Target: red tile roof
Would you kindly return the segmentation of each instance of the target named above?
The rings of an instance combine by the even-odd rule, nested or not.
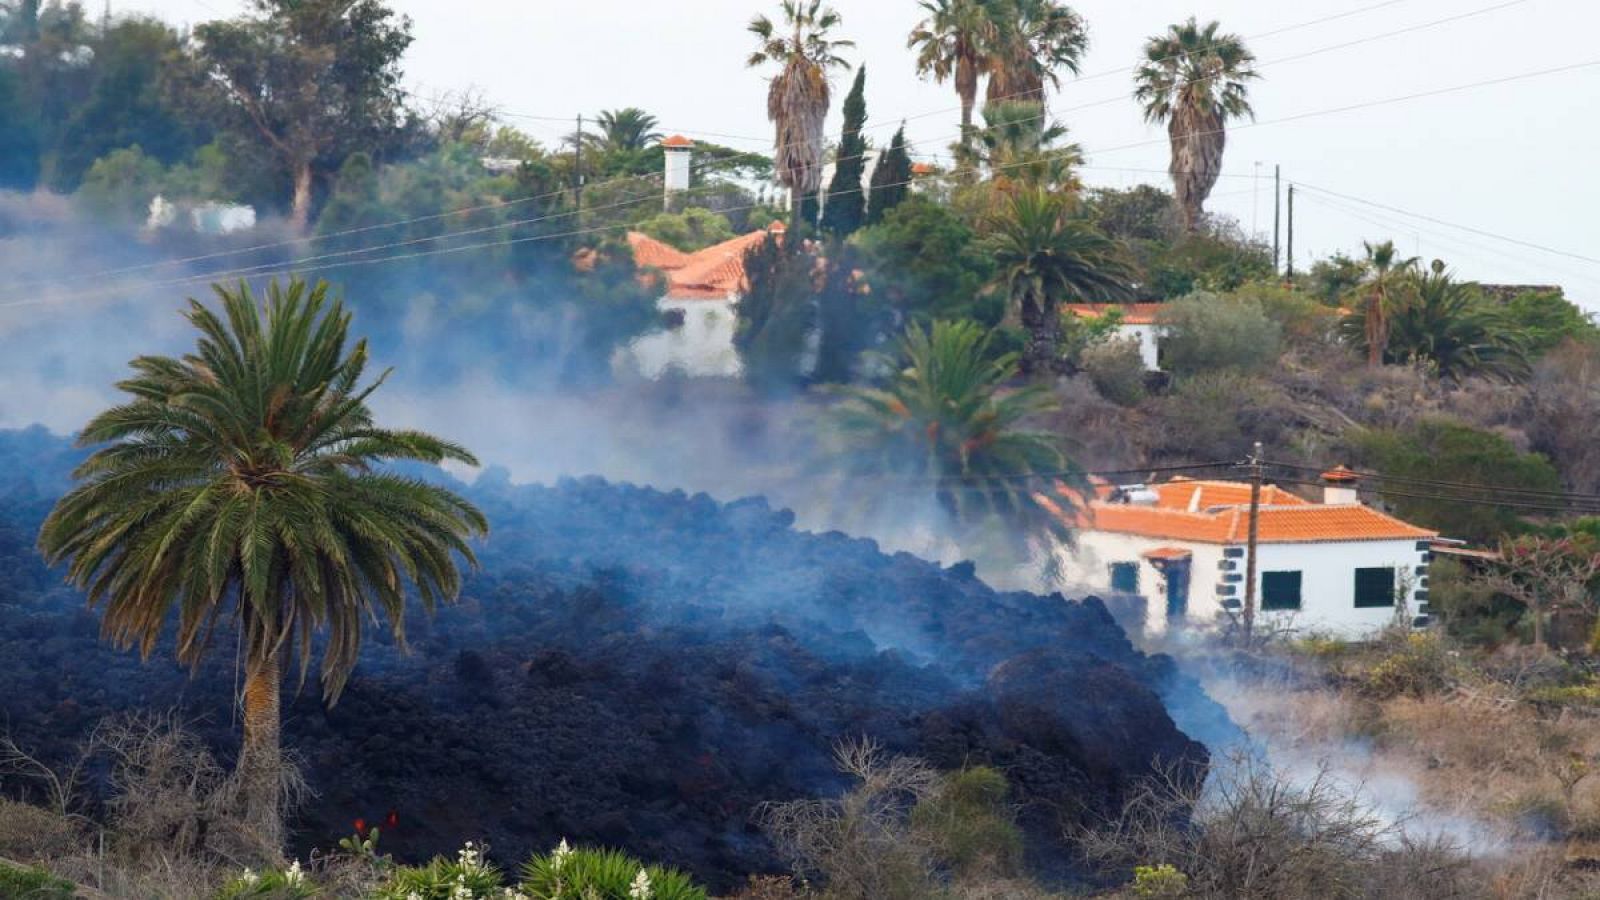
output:
[[[661,141],[661,146],[668,148],[687,148],[694,146],[694,141],[682,135],[673,135]]]
[[[1096,318],[1114,310],[1120,310],[1122,314],[1122,322],[1131,325],[1147,325],[1154,324],[1164,304],[1157,303],[1110,304],[1106,303],[1094,303],[1090,304],[1071,304],[1067,309],[1081,318]]]
[[[641,266],[650,266],[664,270],[668,277],[667,297],[671,299],[730,299],[745,290],[744,258],[748,251],[772,234],[782,236],[784,225],[775,222],[765,230],[753,231],[688,255],[641,233],[631,232],[627,237],[634,250],[636,263]]]
[[[1163,539],[1218,544],[1241,544],[1248,539],[1249,484],[1233,482],[1176,481],[1148,487],[1159,496],[1154,504],[1134,504],[1095,499],[1072,516],[1072,524],[1078,528]],[[1436,538],[1439,533],[1423,529],[1361,504],[1313,504],[1273,486],[1264,486],[1258,518],[1258,541],[1264,543],[1295,543],[1388,540],[1422,540]],[[1192,506],[1197,491],[1201,499],[1198,507]]]

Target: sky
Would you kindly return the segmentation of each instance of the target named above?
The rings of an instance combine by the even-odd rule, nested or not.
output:
[[[1164,184],[1168,151],[1164,128],[1146,123],[1131,96],[1131,71],[1145,39],[1192,15],[1219,20],[1254,50],[1262,78],[1251,88],[1256,120],[1231,126],[1222,177],[1207,208],[1234,216],[1244,229],[1272,238],[1274,167],[1295,190],[1295,257],[1298,267],[1337,251],[1360,253],[1361,241],[1392,238],[1405,254],[1443,259],[1467,278],[1506,283],[1556,283],[1591,310],[1600,311],[1600,179],[1592,168],[1600,154],[1600,55],[1591,38],[1600,28],[1600,3],[1587,0],[1247,0],[1080,0],[1072,4],[1089,24],[1091,45],[1078,77],[1065,75],[1049,106],[1088,157],[1083,180],[1092,185]],[[658,116],[664,131],[754,150],[771,147],[763,72],[744,67],[754,39],[744,29],[753,13],[776,13],[777,0],[391,0],[414,23],[415,41],[404,61],[407,87],[422,97],[478,89],[506,121],[549,143],[572,131],[576,115],[636,105]],[[946,156],[959,124],[954,88],[919,79],[904,39],[922,15],[916,0],[833,0],[844,21],[838,36],[856,41],[847,58],[867,65],[868,138],[884,145],[902,119],[919,154]],[[182,24],[237,14],[242,0],[113,0],[114,12],[148,12]],[[849,75],[839,75],[829,134],[838,132],[838,103]],[[1547,74],[1532,73],[1586,63],[1591,65]]]

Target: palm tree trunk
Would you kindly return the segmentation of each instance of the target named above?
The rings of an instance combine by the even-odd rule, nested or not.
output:
[[[1369,367],[1376,368],[1382,365],[1384,352],[1387,342],[1387,332],[1382,294],[1376,292],[1369,296],[1367,303],[1366,323],[1367,361]]]
[[[1020,320],[1026,335],[1024,350],[1019,361],[1019,369],[1022,374],[1030,377],[1048,374],[1055,371],[1060,341],[1060,328],[1057,320],[1052,328],[1052,317],[1045,309],[1031,299],[1025,299],[1020,306]]]
[[[309,159],[295,163],[293,197],[289,225],[296,234],[304,234],[307,229],[312,201],[312,185],[313,179],[312,164]]]
[[[281,713],[281,662],[278,651],[274,648],[266,658],[247,662],[243,695],[243,738],[236,769],[242,812],[249,827],[256,831],[264,846],[278,852],[283,845],[282,762],[280,739]]]

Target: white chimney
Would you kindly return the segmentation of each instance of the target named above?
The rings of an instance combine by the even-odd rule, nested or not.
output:
[[[1358,487],[1360,479],[1357,474],[1344,466],[1340,465],[1322,474],[1321,479],[1324,485],[1323,498],[1324,505],[1353,505],[1359,503]]]
[[[694,142],[681,135],[674,135],[662,141],[665,159],[664,166],[664,208],[670,211],[673,194],[689,190],[691,179],[691,165]]]

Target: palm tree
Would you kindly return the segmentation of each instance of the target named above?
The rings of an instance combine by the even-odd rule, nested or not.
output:
[[[1063,69],[1077,74],[1088,45],[1088,34],[1084,19],[1069,7],[1051,0],[997,0],[990,13],[997,21],[992,53],[988,56],[988,102],[1016,100],[1044,103],[1046,86],[1060,88],[1059,71]]]
[[[823,127],[830,103],[829,70],[849,65],[837,52],[855,45],[850,41],[829,39],[828,32],[839,25],[842,17],[830,7],[824,7],[821,0],[782,0],[781,9],[788,36],[780,35],[772,20],[758,14],[747,27],[758,38],[759,48],[748,57],[747,65],[753,67],[772,62],[781,68],[769,83],[768,116],[775,126],[774,166],[782,183],[790,189],[792,214],[797,225],[801,220],[805,198],[815,196],[820,186],[823,151]]]
[[[916,65],[919,76],[931,76],[937,82],[952,81],[961,103],[961,125],[963,136],[973,125],[973,113],[981,75],[988,64],[988,56],[998,30],[990,10],[995,0],[924,0],[920,4],[928,15],[909,35],[907,47],[918,51]]]
[[[1128,294],[1127,278],[1131,275],[1120,246],[1076,214],[1073,198],[1038,186],[1006,192],[999,207],[984,218],[987,235],[982,244],[997,264],[992,287],[1004,291],[1028,338],[1020,367],[1026,375],[1046,374],[1060,367],[1061,307],[1066,302],[1114,300]]]
[[[1076,144],[1051,146],[1068,134],[1066,126],[1049,120],[1043,104],[1029,101],[1005,101],[986,105],[983,111],[985,127],[971,129],[953,149],[959,166],[970,171],[986,168],[996,183],[1003,187],[1016,183],[1046,186],[1056,190],[1075,191],[1079,187],[1074,168],[1084,163],[1082,148]]]
[[[451,491],[377,468],[389,460],[476,462],[463,447],[426,434],[375,426],[367,401],[384,376],[362,384],[369,353],[363,340],[347,346],[349,315],[321,282],[312,289],[296,278],[286,288],[274,281],[261,305],[242,282],[235,290],[216,285],[221,315],[192,299],[185,316],[201,333],[195,352],[180,358],[145,356],[131,362],[135,375],[117,386],[132,398],[98,415],[82,431],[81,442],[98,447],[74,474],[79,483],[59,501],[42,526],[39,547],[50,564],[66,562],[68,578],[104,610],[103,631],[117,645],[153,652],[169,617],[176,617],[176,657],[197,666],[221,623],[237,629],[243,658],[243,734],[236,773],[244,815],[275,847],[281,845],[280,690],[285,660],[294,652],[305,679],[317,631],[325,629],[320,678],[326,701],[336,701],[358,657],[364,620],[382,617],[401,640],[408,583],[427,610],[456,596],[462,582],[456,558],[475,564],[467,539],[488,530],[483,514]]]
[[[1382,353],[1385,360],[1392,363],[1415,362],[1427,365],[1441,378],[1457,381],[1476,375],[1514,381],[1525,377],[1530,369],[1525,336],[1498,308],[1486,302],[1474,286],[1455,280],[1441,261],[1435,260],[1430,271],[1406,285],[1388,316],[1388,337]],[[1355,346],[1366,349],[1366,325],[1364,315],[1352,314],[1341,323],[1345,336]]]
[[[1361,282],[1354,290],[1360,300],[1363,325],[1363,346],[1366,350],[1368,365],[1374,367],[1382,366],[1389,337],[1389,316],[1396,301],[1396,293],[1412,275],[1419,260],[1415,257],[1400,259],[1392,239],[1375,244],[1363,241],[1366,257],[1363,262],[1364,274]]]
[[[1253,67],[1255,58],[1237,34],[1219,34],[1219,23],[1214,21],[1201,28],[1192,16],[1185,24],[1169,26],[1168,33],[1150,38],[1145,47],[1145,60],[1137,70],[1135,98],[1144,106],[1146,121],[1167,123],[1171,146],[1170,172],[1183,225],[1192,232],[1202,221],[1204,203],[1221,174],[1227,120],[1254,114],[1247,98],[1247,81],[1260,77]]]
[[[860,474],[903,476],[927,488],[946,511],[959,520],[970,522],[995,513],[1014,519],[1044,513],[1034,494],[1047,486],[1043,480],[1025,476],[1045,474],[1074,484],[1076,476],[1059,474],[1070,467],[1052,434],[1026,429],[1026,422],[1054,409],[1054,400],[1041,384],[1010,391],[1004,387],[1016,374],[1015,354],[995,356],[989,351],[989,332],[973,321],[937,322],[927,331],[919,325],[909,326],[898,346],[905,363],[882,388],[850,387],[838,390],[844,400],[829,415],[849,469]],[[893,493],[903,495],[905,490],[894,486]]]
[[[584,134],[593,148],[602,153],[630,152],[642,150],[660,140],[663,136],[656,130],[659,124],[657,118],[639,108],[629,107],[618,110],[606,110],[599,113],[597,120],[598,134]]]

